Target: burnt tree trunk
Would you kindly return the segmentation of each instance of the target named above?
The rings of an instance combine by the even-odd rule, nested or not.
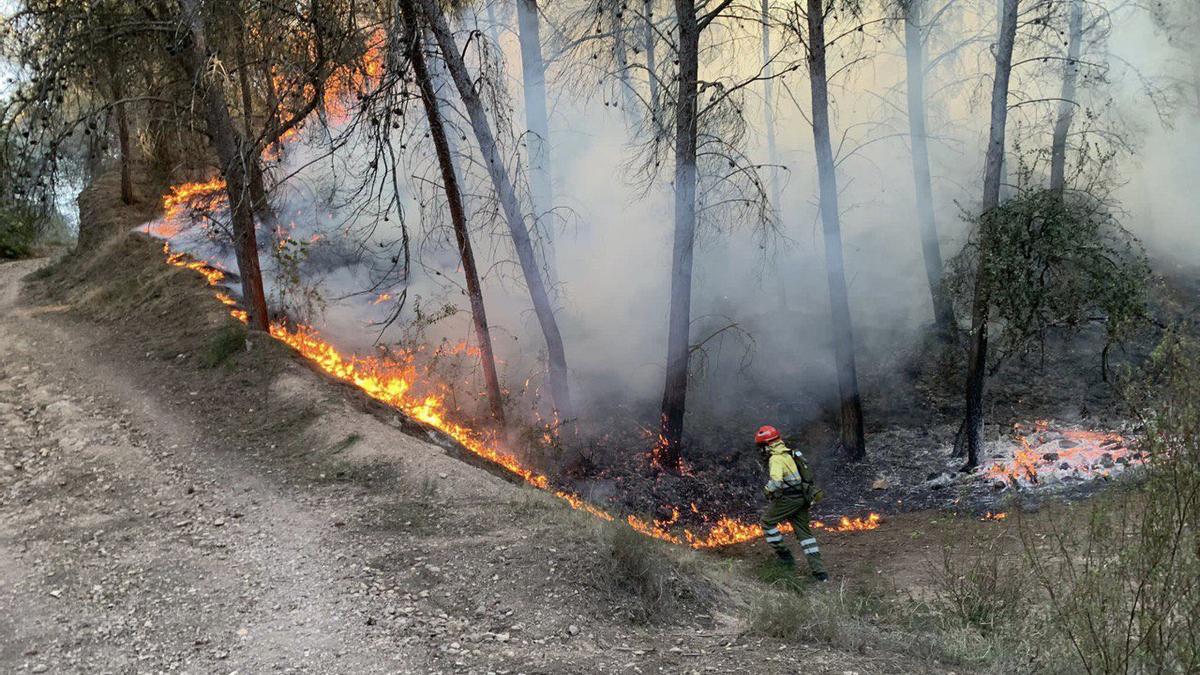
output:
[[[675,199],[666,372],[661,413],[661,443],[657,460],[665,469],[678,470],[681,466],[681,446],[686,406],[690,338],[692,273],[696,218],[697,167],[697,119],[698,57],[700,30],[696,9],[692,0],[675,0],[679,34],[678,41],[679,71],[675,126],[675,164],[674,175]]]
[[[537,0],[517,0],[518,35],[521,49],[524,99],[527,128],[526,136],[527,162],[530,172],[531,197],[534,220],[534,228],[542,242],[549,285],[553,288],[557,282],[557,264],[554,245],[554,230],[552,220],[553,188],[549,148],[549,129],[546,88],[546,71],[542,53]]]
[[[987,358],[989,307],[990,299],[987,289],[987,274],[990,226],[988,221],[991,213],[999,206],[1008,108],[1007,101],[1019,6],[1019,0],[1003,0],[1003,9],[995,52],[995,68],[991,104],[989,140],[986,154],[980,224],[980,250],[973,303],[969,358],[965,394],[964,418],[956,444],[959,451],[965,450],[967,461],[963,469],[970,470],[978,466],[979,454],[983,444],[983,400]]]
[[[832,319],[832,330],[840,400],[840,443],[851,459],[858,460],[866,456],[861,399],[857,382],[853,335],[849,310],[840,229],[836,170],[830,138],[830,129],[825,30],[826,7],[823,0],[807,0],[808,48],[808,63],[812,103],[812,123],[820,189],[820,208],[825,246],[827,275]]]
[[[419,87],[439,165],[448,206],[462,264],[476,337],[479,343],[480,359],[492,415],[501,428],[505,426],[505,417],[501,392],[478,272],[469,233],[463,200],[450,146],[440,110],[440,104],[425,62],[420,32],[411,8],[406,3],[401,5],[406,53],[413,68],[414,77]]]
[[[940,242],[934,214],[929,153],[925,93],[925,44],[922,11],[925,0],[910,0],[905,6],[905,44],[907,75],[907,101],[916,202],[922,249],[937,333],[943,342],[951,342],[957,327],[950,296],[943,285],[944,266],[940,250]]]
[[[401,0],[411,6],[414,1],[418,3],[439,45],[439,49],[466,109],[475,136],[505,217],[518,259],[547,347],[548,358],[549,384],[556,414],[562,419],[573,419],[574,413],[570,398],[567,366],[564,345],[544,281],[541,275],[516,190],[495,140],[481,100],[437,0]]]
[[[207,63],[209,58],[206,35],[198,0],[181,0],[185,23],[189,30],[189,37],[180,54],[185,70],[199,90],[209,137],[219,162],[229,201],[235,253],[250,330],[269,331],[268,313],[260,268],[253,205],[250,188],[251,176],[250,166],[258,163],[257,155],[237,130],[222,88],[207,77]]]
[[[1065,185],[1065,172],[1068,146],[1067,139],[1071,126],[1076,106],[1075,100],[1082,40],[1083,0],[1070,0],[1068,24],[1068,51],[1064,67],[1063,78],[1058,111],[1052,138],[1050,176],[1050,189],[1061,194]]]

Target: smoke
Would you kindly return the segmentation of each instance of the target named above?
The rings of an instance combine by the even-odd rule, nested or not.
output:
[[[383,184],[398,183],[399,202],[353,191],[370,161],[369,142],[361,133],[328,158],[318,143],[292,145],[275,175],[287,176],[275,198],[283,231],[263,234],[268,293],[344,348],[363,351],[388,343],[454,344],[473,340],[462,278],[431,155],[418,124],[392,147],[405,160]],[[662,173],[647,182],[634,168],[635,149],[648,141],[630,131],[627,112],[601,103],[620,99],[611,88],[583,93],[562,61],[551,68],[551,150],[555,195],[556,298],[575,395],[583,417],[620,409],[639,421],[655,421],[664,372],[673,203],[668,156]],[[836,394],[822,241],[805,76],[802,67],[777,80],[774,106],[782,188],[772,224],[702,221],[695,270],[693,343],[703,344],[693,357],[691,415],[741,422],[776,413],[797,424],[816,417]],[[847,276],[861,378],[868,389],[888,383],[892,371],[933,322],[918,230],[904,106],[904,52],[894,24],[884,24],[845,49],[830,50],[831,73],[866,54],[873,57],[842,72],[831,85]],[[1149,18],[1134,16],[1088,59],[1105,59],[1106,80],[1083,80],[1099,119],[1117,118],[1134,151],[1116,162],[1127,226],[1156,254],[1195,261],[1200,245],[1188,188],[1200,182],[1200,155],[1179,149],[1200,147],[1200,123],[1193,110],[1171,110],[1169,128],[1141,100],[1146,82],[1171,71],[1175,48],[1155,42]],[[966,220],[979,201],[986,117],[981,106],[991,69],[987,37],[936,63],[927,86],[936,215],[944,258],[955,254],[967,237]],[[541,386],[544,345],[528,299],[469,133],[454,138],[470,197],[467,205],[502,379],[524,405],[535,405]],[[1025,151],[1049,140],[1051,103],[1020,108],[1014,133]],[[746,154],[766,165],[761,86],[747,86],[741,106],[749,125]],[[961,9],[944,17],[946,31],[931,38],[930,59],[960,39],[962,31],[994,25],[994,17]],[[729,31],[741,45],[720,67],[751,75],[758,70],[757,25]],[[234,269],[231,250],[193,229],[171,245]],[[1034,98],[1059,86],[1051,67],[1014,73],[1025,95]],[[520,87],[520,52],[510,30],[501,36],[507,87]],[[401,221],[408,229],[413,264],[407,280],[400,275]],[[474,382],[469,359],[454,362],[444,377]],[[507,158],[513,171],[521,144],[509,137]],[[285,236],[302,251],[292,258],[276,244]],[[510,96],[514,120],[523,120],[518,96]],[[384,328],[402,296],[406,304],[395,322]]]

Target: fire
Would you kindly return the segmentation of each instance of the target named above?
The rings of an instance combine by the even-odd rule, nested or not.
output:
[[[982,520],[987,521],[1001,521],[1007,519],[1007,513],[1003,512],[998,512],[994,513],[989,511],[982,516]]]
[[[865,518],[858,517],[851,519],[845,516],[841,517],[836,525],[827,525],[820,521],[814,521],[811,526],[815,529],[822,529],[833,532],[854,532],[872,530],[878,528],[881,522],[881,516],[876,513],[871,513]]]
[[[526,466],[516,457],[501,448],[499,439],[492,433],[480,432],[448,419],[443,397],[436,394],[420,394],[413,390],[419,374],[412,360],[371,356],[344,355],[308,326],[291,326],[274,321],[269,328],[271,336],[285,343],[328,375],[353,385],[369,396],[394,408],[451,436],[470,452],[503,468],[535,487],[549,492],[573,508],[609,522],[616,520],[616,516],[572,493],[552,487],[548,477]],[[679,508],[673,508],[670,518],[649,521],[630,514],[624,521],[634,530],[651,537],[672,543],[699,549],[719,548],[756,539],[762,536],[761,526],[721,516],[703,533],[686,528],[677,534],[673,528],[680,516]],[[203,262],[189,259],[183,253],[171,253],[168,243],[163,245],[168,264],[200,272],[209,285],[216,287],[226,278],[224,272]],[[856,532],[876,529],[882,520],[879,514],[873,512],[864,518],[841,517],[835,526],[814,520],[812,527],[831,532]],[[225,291],[215,291],[216,299],[229,308],[232,316],[242,322],[246,322],[246,312],[238,308],[235,300]],[[707,520],[694,503],[689,510]]]
[[[572,493],[551,488],[548,477],[525,466],[514,456],[500,449],[498,440],[494,435],[481,433],[447,419],[442,397],[435,395],[413,396],[412,389],[417,373],[412,363],[379,357],[345,356],[327,342],[312,328],[305,326],[290,327],[276,321],[270,328],[270,334],[291,347],[330,376],[354,385],[369,396],[393,407],[451,436],[469,451],[502,467],[537,488],[549,491],[572,507],[607,521],[616,520],[614,515]],[[762,537],[761,526],[721,516],[707,532],[694,532],[688,528],[677,534],[671,529],[681,515],[676,507],[669,519],[649,521],[630,515],[625,520],[630,527],[642,534],[673,543],[699,548],[718,548]],[[223,272],[204,263],[187,259],[182,253],[171,253],[165,244],[168,264],[198,271],[211,286],[217,286],[225,277]],[[842,518],[832,527],[816,520],[812,527],[834,532],[852,532],[876,529],[881,521],[879,514],[871,513],[865,518]],[[235,300],[226,293],[218,291],[215,295],[218,301],[230,308],[231,315],[245,322],[245,312],[237,309]],[[700,514],[693,503],[690,508],[693,513]]]
[[[189,212],[196,209],[197,205],[208,199],[220,196],[226,185],[224,180],[220,178],[214,178],[208,181],[183,183],[171,187],[169,193],[163,197],[162,203],[165,214],[164,221],[177,222]]]
[[[493,432],[475,430],[454,420],[445,405],[449,391],[430,391],[430,384],[422,379],[412,355],[364,356],[343,354],[328,342],[313,327],[274,322],[269,327],[270,336],[286,344],[329,376],[353,385],[367,395],[451,436],[466,450],[501,467],[538,489],[544,490],[567,503],[572,508],[609,522],[618,520],[616,515],[570,492],[554,488],[547,476],[523,464],[517,457],[503,449],[501,441]],[[709,527],[703,531],[676,528],[680,510],[674,508],[669,519],[648,520],[631,515],[623,519],[631,528],[647,536],[698,549],[717,548],[760,538],[763,532],[758,524],[743,522],[725,515],[710,520],[692,503],[689,510]],[[324,108],[336,125],[350,115],[353,99],[381,75],[385,42],[383,32],[375,31],[368,40],[360,65],[335,74],[325,93]],[[224,181],[217,177],[208,181],[179,184],[163,197],[164,217],[146,225],[146,232],[162,238],[171,238],[184,228],[190,212],[201,207],[211,210],[223,199]],[[226,273],[216,267],[171,251],[168,243],[163,246],[169,264],[201,273],[210,286],[219,287],[226,279]],[[852,532],[876,529],[882,519],[873,512],[865,518],[841,518],[836,526],[814,521],[813,526],[832,532]],[[245,324],[248,315],[227,292],[217,290],[216,299],[228,308],[232,316]],[[552,437],[559,424],[556,419],[547,424],[547,435]],[[297,129],[292,129],[279,147],[295,140]],[[391,294],[381,293],[374,301],[374,305],[390,300]],[[279,148],[268,148],[263,154],[270,160]],[[287,83],[280,81],[278,89],[288,90]],[[464,353],[474,353],[463,343]]]
[[[983,470],[984,477],[1007,485],[1028,486],[1054,481],[1108,477],[1132,465],[1144,463],[1145,458],[1129,449],[1127,441],[1120,434],[1072,428],[1053,429],[1048,420],[1037,420],[1029,431],[1020,423],[1013,428],[1017,445],[1011,458],[997,460]]]

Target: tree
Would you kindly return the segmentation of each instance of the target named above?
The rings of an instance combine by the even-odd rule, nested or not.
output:
[[[228,198],[233,241],[242,288],[242,299],[246,304],[248,325],[252,330],[269,331],[269,319],[260,267],[253,201],[250,193],[251,173],[249,167],[259,162],[255,149],[236,128],[223,89],[209,70],[211,59],[206,29],[198,0],[181,0],[182,20],[186,32],[179,58],[186,72],[199,91],[208,132],[218,159]]]
[[[523,90],[527,130],[525,141],[529,171],[534,228],[542,240],[545,252],[547,273],[551,287],[557,282],[556,258],[554,254],[554,231],[551,212],[554,200],[549,144],[550,135],[547,106],[546,69],[542,51],[537,0],[517,0],[518,34],[522,58]]]
[[[906,62],[907,108],[918,221],[923,255],[937,331],[943,341],[949,341],[956,331],[957,324],[951,300],[944,287],[943,280],[944,271],[938,231],[934,214],[929,154],[929,136],[927,126],[925,80],[926,76],[926,32],[929,28],[924,22],[924,8],[927,0],[902,0]]]
[[[572,419],[574,414],[570,398],[566,357],[562,339],[545,284],[538,267],[532,244],[515,187],[501,155],[481,100],[437,0],[417,0],[422,19],[429,25],[470,119],[471,126],[505,217],[527,288],[547,346],[550,388],[556,414],[562,419]]]
[[[985,279],[989,273],[990,228],[986,227],[990,214],[999,207],[1008,109],[1008,95],[1020,0],[1003,0],[999,31],[995,48],[995,65],[991,98],[989,136],[985,159],[983,189],[980,212],[982,224],[980,250],[975,279]],[[964,417],[956,443],[956,451],[964,450],[967,458],[964,471],[977,467],[983,442],[983,399],[986,374],[990,301],[987,284],[977,282],[974,291],[965,395]]]
[[[1083,0],[1069,0],[1070,6],[1067,32],[1068,50],[1063,66],[1062,85],[1056,121],[1054,126],[1051,150],[1050,190],[1061,193],[1065,186],[1065,178],[1067,147],[1067,140],[1075,110],[1078,104],[1075,100],[1076,86],[1080,68],[1080,58],[1083,36]]]
[[[503,400],[496,368],[492,342],[479,278],[467,223],[463,199],[450,145],[441,114],[441,105],[425,61],[420,26],[417,22],[412,0],[400,0],[399,6],[403,27],[404,51],[412,68],[414,78],[418,87],[438,161],[450,216],[463,268],[474,328],[480,351],[480,361],[488,394],[492,416],[502,428],[505,423]]]
[[[836,165],[830,138],[829,85],[826,63],[827,48],[830,42],[826,35],[826,22],[838,10],[853,13],[857,12],[857,4],[822,0],[807,0],[804,9],[798,8],[789,25],[804,47],[810,81],[811,121],[820,192],[820,209],[825,247],[826,268],[832,320],[832,334],[839,395],[839,442],[850,458],[856,460],[866,456],[861,399],[858,387],[852,326],[850,317],[841,236]]]

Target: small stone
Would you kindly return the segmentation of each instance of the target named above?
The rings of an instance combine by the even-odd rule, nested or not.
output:
[[[1058,453],[1050,452],[1042,455],[1042,459],[1047,462],[1051,462],[1058,461],[1059,457]]]
[[[31,668],[30,672],[35,673],[43,673],[49,670],[49,666],[43,663],[39,663]]]
[[[1061,470],[1068,470],[1072,467],[1071,466],[1068,462],[1064,461],[1059,464],[1058,468]]]
[[[569,634],[573,636],[579,634],[581,629],[577,625],[571,624],[568,628]]]
[[[498,642],[505,643],[510,640],[510,634],[506,632],[496,634],[495,639]]]

